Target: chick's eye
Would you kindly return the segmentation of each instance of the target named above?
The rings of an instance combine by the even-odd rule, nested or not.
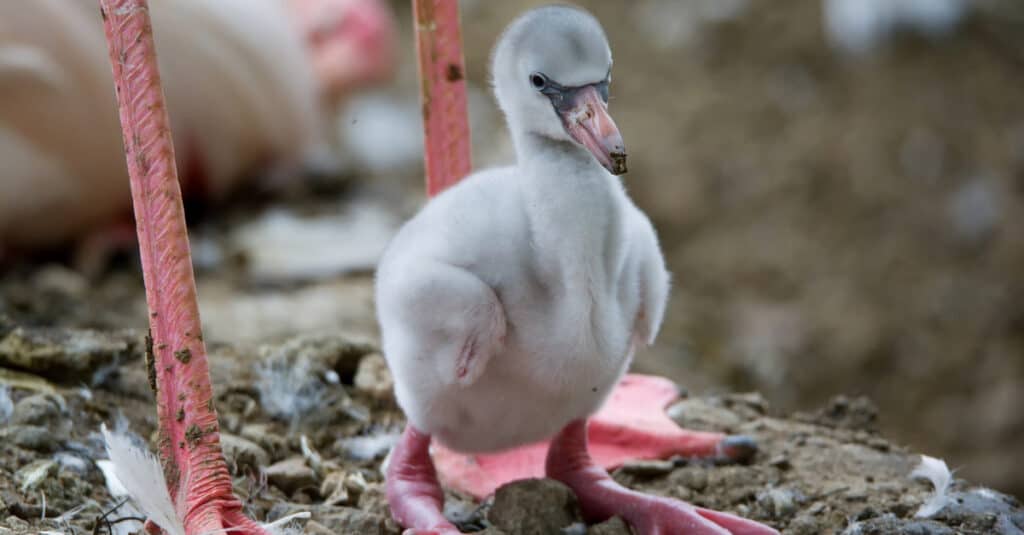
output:
[[[537,73],[533,73],[530,77],[530,82],[533,87],[538,90],[543,89],[547,86],[547,78],[543,74]]]

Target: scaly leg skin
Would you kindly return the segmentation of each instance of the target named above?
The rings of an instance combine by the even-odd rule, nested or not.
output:
[[[101,0],[101,13],[108,42],[129,173],[150,322],[151,346],[146,356],[150,380],[156,394],[159,425],[159,451],[167,485],[187,534],[230,532],[240,534],[267,533],[241,513],[242,504],[233,494],[231,481],[219,442],[219,431],[202,333],[187,234],[167,113],[164,103],[146,0]]]
[[[673,499],[646,495],[626,488],[615,482],[604,469],[594,463],[587,449],[587,424],[585,420],[578,420],[571,423],[557,435],[551,444],[546,463],[547,476],[564,483],[576,493],[585,519],[589,522],[598,522],[616,515],[625,519],[639,535],[664,535],[682,533],[689,535],[778,535],[777,530],[733,515],[704,509]]]
[[[392,452],[386,475],[386,491],[393,518],[402,526],[406,528],[405,535],[455,535],[461,532],[443,516],[444,493],[437,479],[436,471],[429,454],[430,436],[421,432],[409,424]]]

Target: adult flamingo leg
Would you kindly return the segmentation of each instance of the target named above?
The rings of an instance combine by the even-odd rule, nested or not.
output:
[[[188,534],[213,533],[229,530],[233,533],[264,533],[260,526],[242,514],[242,503],[233,495],[230,476],[222,454],[204,341],[202,337],[193,271],[168,119],[158,69],[147,0],[100,0],[114,77],[132,195],[149,315],[152,350],[146,361],[156,396],[159,425],[159,452],[170,494]]]
[[[416,42],[424,129],[426,188],[429,196],[435,195],[467,175],[471,169],[470,143],[458,5],[454,0],[413,0]],[[408,424],[400,441],[393,450],[387,474],[387,496],[394,519],[415,534],[458,534],[459,530],[443,517],[443,494],[429,450],[431,438]]]
[[[673,533],[686,533],[690,535],[777,535],[777,531],[766,526],[732,515],[696,507],[681,501],[643,494],[626,488],[615,482],[602,467],[594,463],[588,451],[586,420],[578,420],[571,423],[553,439],[546,461],[547,476],[565,483],[577,494],[586,521],[601,521],[615,515],[622,516],[640,535],[657,535]]]

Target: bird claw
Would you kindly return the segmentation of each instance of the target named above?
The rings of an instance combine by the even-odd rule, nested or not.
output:
[[[721,460],[742,463],[750,461],[756,454],[759,448],[758,444],[755,438],[747,435],[729,435],[722,439],[716,447],[717,458]]]

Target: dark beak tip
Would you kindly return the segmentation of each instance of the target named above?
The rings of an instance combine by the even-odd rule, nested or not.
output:
[[[614,152],[610,154],[611,161],[610,172],[615,175],[621,175],[627,173],[626,156],[625,152]]]

